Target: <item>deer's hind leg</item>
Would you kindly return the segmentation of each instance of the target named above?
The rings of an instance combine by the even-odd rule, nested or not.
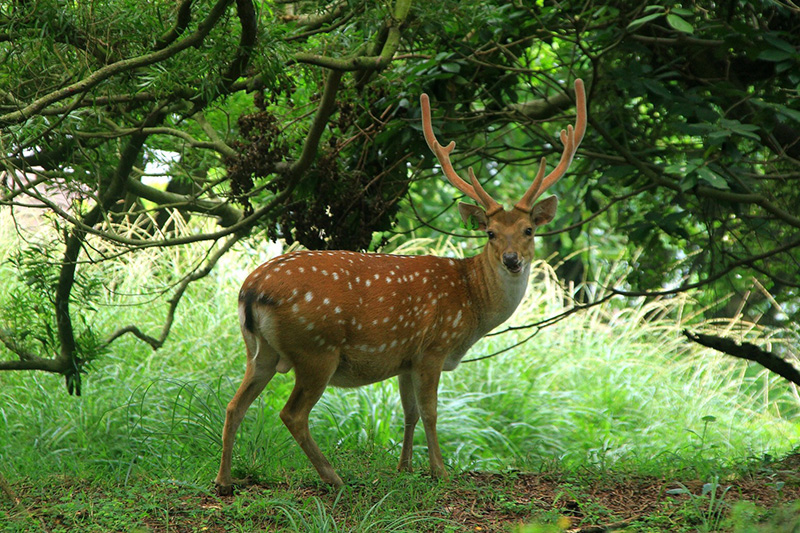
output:
[[[309,432],[309,415],[311,410],[320,398],[337,368],[339,360],[339,354],[335,349],[320,353],[312,353],[297,354],[291,357],[295,372],[295,385],[287,402],[280,414],[282,420],[313,465],[324,482],[338,487],[344,484]]]
[[[248,408],[274,376],[279,359],[278,353],[263,339],[250,335],[245,338],[247,349],[247,364],[243,380],[237,391],[227,406],[222,438],[223,447],[219,472],[215,480],[215,484],[220,495],[228,495],[232,493],[234,483],[231,477],[231,470],[232,452],[236,433],[243,419]]]

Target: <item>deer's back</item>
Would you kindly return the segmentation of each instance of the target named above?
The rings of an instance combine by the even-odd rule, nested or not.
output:
[[[298,357],[321,352],[336,352],[341,360],[332,384],[345,386],[362,384],[388,378],[419,362],[422,356],[443,359],[455,352],[462,356],[471,343],[471,331],[475,326],[462,264],[456,260],[431,256],[407,256],[345,252],[308,252],[286,254],[265,263],[247,277],[239,294],[243,332],[264,337],[290,365]]]

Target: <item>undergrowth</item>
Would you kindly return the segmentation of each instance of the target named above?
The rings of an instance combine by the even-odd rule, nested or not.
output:
[[[540,330],[535,326],[506,331],[507,325],[526,326],[563,313],[575,305],[546,262],[537,263],[528,294],[511,322],[477,344],[465,359],[503,352],[442,375],[439,406],[439,438],[448,469],[455,476],[465,472],[557,472],[591,476],[650,475],[668,479],[720,479],[767,456],[779,457],[792,449],[800,435],[796,422],[799,402],[792,388],[761,368],[688,344],[680,333],[686,327],[763,343],[780,342],[774,332],[736,317],[726,321],[704,322],[694,302],[686,295],[656,301],[612,299],[567,316]],[[50,496],[80,515],[77,485],[88,484],[116,501],[132,498],[144,506],[149,498],[131,496],[157,486],[192,495],[209,494],[218,463],[225,408],[243,375],[244,355],[236,313],[238,282],[265,257],[262,251],[242,247],[226,256],[211,276],[191,286],[180,305],[168,342],[157,352],[130,336],[123,337],[93,363],[80,398],[66,396],[61,378],[39,373],[0,373],[0,467],[6,479],[24,493],[37,493],[50,484],[74,487],[67,495],[53,488]],[[431,529],[448,530],[442,513],[431,513],[432,480],[415,474],[400,476],[394,471],[402,438],[402,413],[395,379],[351,391],[329,389],[312,413],[312,433],[344,479],[377,490],[366,502],[348,504],[348,518],[342,518],[342,503],[303,498],[301,487],[317,484],[316,474],[277,416],[292,387],[292,375],[277,375],[248,412],[236,441],[233,472],[284,488],[268,503],[271,526],[294,531],[414,531],[426,519]],[[164,292],[176,272],[198,261],[202,248],[180,250],[149,250],[91,267],[106,289],[89,318],[93,331],[110,331],[127,323],[157,331],[164,319]],[[0,274],[6,282],[0,288],[0,303],[17,290],[7,261],[17,243],[10,232],[0,238]],[[598,301],[608,287],[625,285],[625,268],[611,264],[605,276],[583,288]],[[446,241],[409,241],[398,251],[456,255],[458,248]],[[428,468],[422,427],[417,432],[414,462],[418,472]],[[247,522],[237,522],[234,503],[225,518],[245,531]],[[410,485],[421,487],[409,502]],[[164,512],[163,501],[155,497],[153,505]],[[130,294],[137,294],[138,305],[130,306]],[[37,520],[19,522],[21,531]],[[504,351],[533,334],[529,341]],[[252,518],[255,507],[241,514]],[[390,521],[399,511],[406,518]],[[132,516],[127,526],[143,520]],[[7,507],[8,517],[20,513]]]

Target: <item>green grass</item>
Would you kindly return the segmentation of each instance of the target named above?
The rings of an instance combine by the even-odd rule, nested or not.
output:
[[[0,496],[0,523],[10,531],[165,531],[182,523],[195,530],[379,531],[462,530],[450,517],[456,510],[442,507],[442,499],[474,491],[466,471],[501,472],[509,481],[493,488],[487,504],[520,515],[520,522],[558,523],[559,514],[513,499],[514,472],[548,472],[578,484],[587,475],[595,479],[638,476],[709,481],[750,469],[766,454],[779,458],[797,445],[800,429],[797,423],[798,402],[787,385],[759,368],[688,344],[680,333],[684,327],[762,339],[775,333],[740,321],[700,322],[688,297],[652,302],[614,300],[570,316],[542,330],[528,343],[486,360],[466,363],[444,376],[440,387],[439,440],[453,481],[439,483],[422,474],[396,474],[403,422],[395,380],[355,390],[328,390],[312,414],[312,433],[349,486],[339,495],[319,486],[317,475],[277,417],[293,383],[291,375],[278,375],[249,410],[234,447],[234,474],[250,476],[264,484],[227,501],[212,496],[225,407],[241,379],[245,359],[236,316],[237,283],[260,261],[255,252],[240,249],[223,260],[212,276],[192,286],[181,303],[169,341],[157,352],[128,335],[93,363],[81,397],[68,397],[61,377],[37,373],[0,373],[0,469],[19,502]],[[155,335],[165,316],[165,300],[143,295],[138,306],[121,306],[125,294],[163,290],[178,270],[202,257],[201,248],[181,252],[153,250],[98,267],[108,289],[89,319],[102,332],[132,323]],[[542,264],[512,324],[527,324],[562,312],[567,298],[549,266]],[[496,352],[528,336],[530,329],[484,338],[466,358]],[[428,468],[422,427],[418,428],[414,460],[418,473]],[[9,264],[2,263],[0,303],[13,285]],[[0,258],[7,257],[15,243],[9,234],[0,238]],[[433,253],[458,253],[448,242],[435,245]],[[618,280],[614,271],[592,290]],[[407,244],[427,249],[428,242]]]

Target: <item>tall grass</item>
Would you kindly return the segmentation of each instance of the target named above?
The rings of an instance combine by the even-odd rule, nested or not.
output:
[[[665,301],[612,300],[571,315],[542,330],[526,343],[486,360],[465,363],[443,377],[440,389],[439,435],[446,461],[453,471],[563,468],[615,468],[666,475],[677,470],[693,470],[699,477],[766,453],[779,455],[790,450],[800,435],[796,422],[798,403],[789,386],[760,368],[688,344],[680,333],[683,328],[733,332],[752,340],[766,338],[772,333],[737,319],[722,323],[702,323],[689,296],[680,296]],[[0,373],[0,462],[10,479],[56,477],[112,480],[116,483],[166,482],[207,488],[216,471],[225,406],[238,385],[244,366],[243,346],[239,337],[235,298],[243,275],[263,259],[261,251],[241,247],[222,260],[213,275],[191,286],[181,304],[168,343],[156,352],[129,335],[114,343],[110,353],[95,361],[81,397],[67,397],[61,378],[39,373]],[[327,391],[312,414],[312,430],[321,447],[346,477],[390,476],[400,453],[402,418],[395,379],[360,389]],[[181,269],[202,257],[204,250],[192,247],[181,250],[150,250],[137,256],[123,256],[95,267],[109,288],[92,319],[105,332],[130,322],[152,332],[160,328],[165,312],[164,297],[158,295]],[[277,417],[292,385],[292,375],[278,375],[249,410],[235,446],[235,470],[266,480],[314,479],[316,475]],[[522,326],[558,314],[573,304],[546,263],[539,263],[527,296],[511,323]],[[533,327],[484,338],[469,352],[467,359],[497,352],[531,335]],[[421,248],[439,254],[458,254],[458,248],[445,241],[408,242],[399,250],[405,253]],[[598,299],[605,286],[624,282],[624,273],[611,268],[606,278],[585,288]],[[17,243],[9,232],[0,238],[0,257],[5,259]],[[427,467],[422,428],[417,433],[416,465]],[[6,263],[0,272],[9,282],[0,287],[1,303],[13,276]],[[300,522],[308,517],[288,509],[285,519]],[[128,294],[141,294],[139,305],[128,306]]]

